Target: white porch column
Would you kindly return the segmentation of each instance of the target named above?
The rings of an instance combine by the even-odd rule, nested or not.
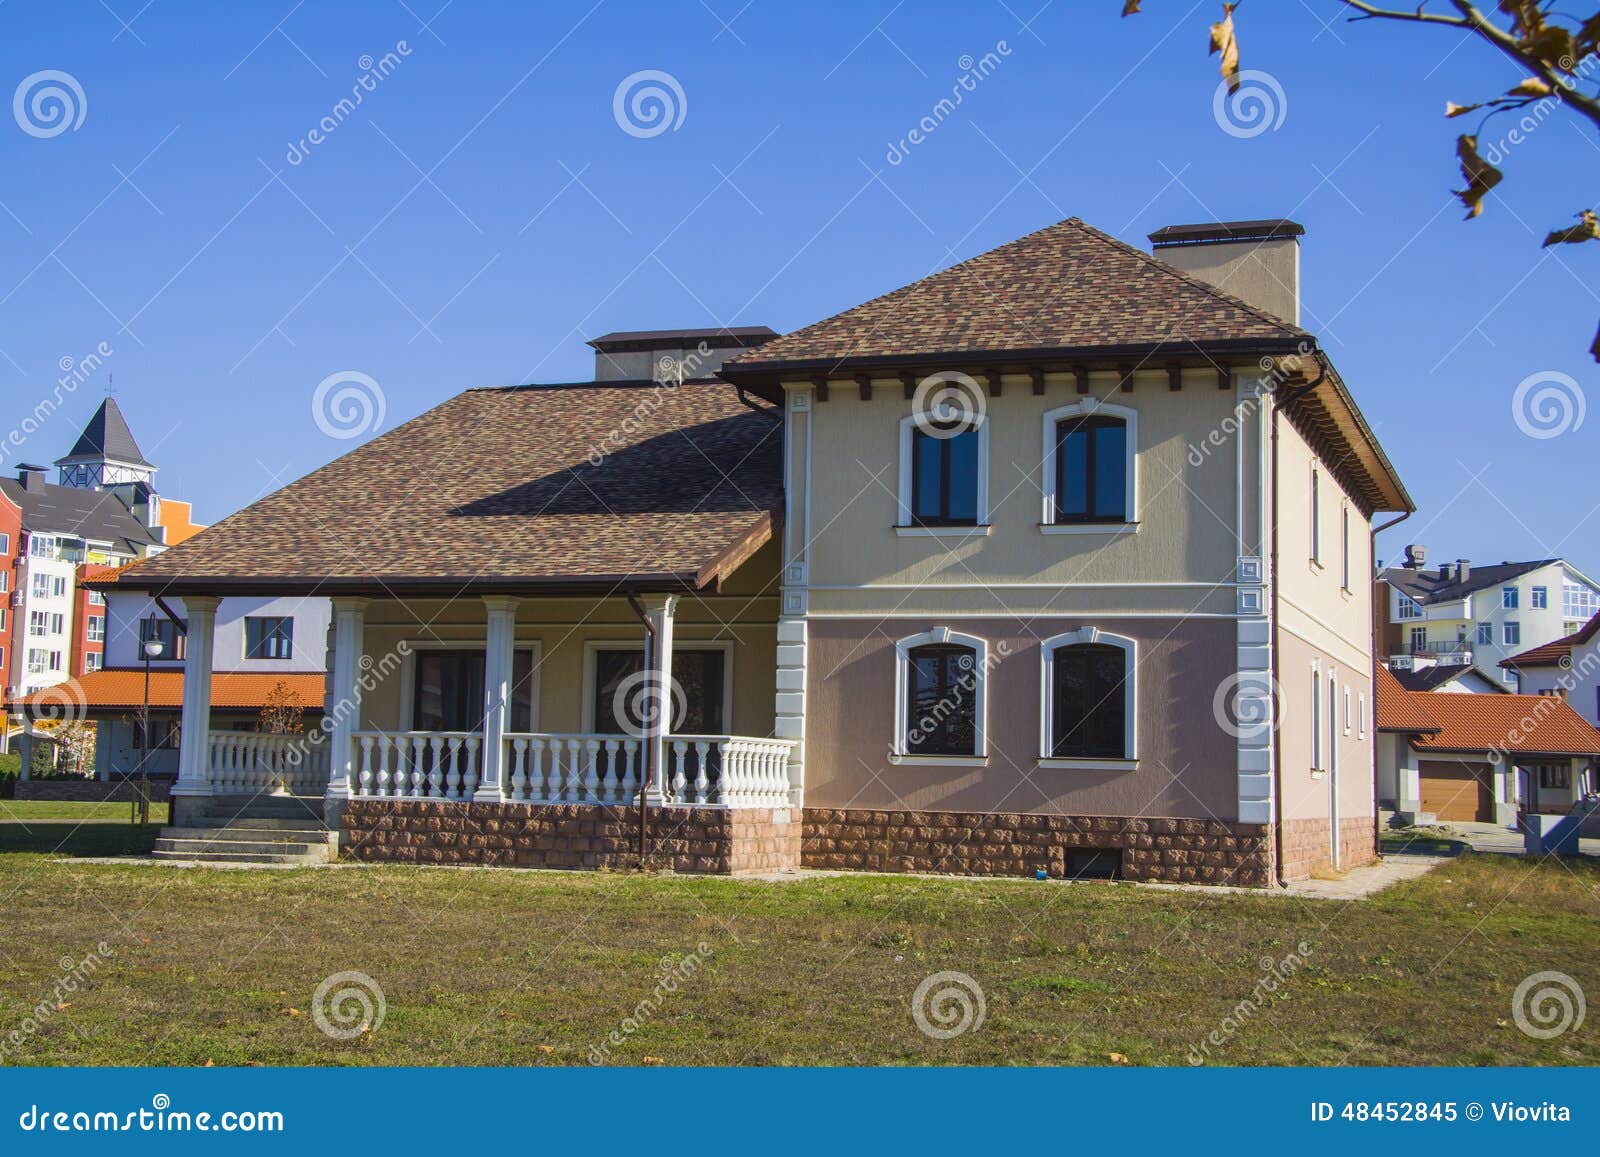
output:
[[[212,677],[215,642],[215,621],[220,599],[206,596],[185,596],[183,601],[187,617],[178,775],[171,794],[175,796],[208,796],[212,794],[209,772],[209,738],[211,727]]]
[[[335,813],[351,793],[354,760],[353,735],[360,727],[361,675],[364,652],[364,618],[369,600],[362,598],[336,598],[331,600],[333,615],[333,649],[328,701],[324,708],[330,749],[329,778],[324,799]]]
[[[479,782],[473,796],[474,803],[500,803],[504,801],[504,770],[505,738],[510,722],[509,714],[515,666],[515,629],[518,600],[508,596],[483,596],[487,614],[485,661],[485,708]]]
[[[667,756],[667,737],[673,726],[672,711],[676,698],[673,693],[672,658],[675,612],[679,599],[678,595],[648,595],[641,598],[651,630],[646,673],[648,692],[647,745],[654,776],[645,800],[648,805],[664,805],[666,801],[667,778],[670,773]]]
[[[26,781],[31,779],[31,769],[34,752],[34,739],[31,720],[24,716],[23,727],[18,738],[18,748],[20,761],[19,780]]]

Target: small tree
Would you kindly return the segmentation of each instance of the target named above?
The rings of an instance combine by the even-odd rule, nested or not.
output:
[[[256,730],[261,733],[285,735],[295,735],[304,733],[304,711],[297,694],[280,680],[269,693],[259,713]]]

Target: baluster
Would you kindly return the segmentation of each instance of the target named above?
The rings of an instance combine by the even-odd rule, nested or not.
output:
[[[481,740],[477,737],[468,737],[466,741],[467,764],[463,776],[463,796],[469,801],[473,798],[479,779],[478,756]]]
[[[708,802],[710,782],[709,777],[709,763],[713,744],[705,741],[697,741],[694,745],[697,758],[697,766],[694,781],[694,803],[702,805]]]
[[[624,764],[620,770],[617,788],[619,802],[630,802],[634,793],[636,781],[636,761],[640,747],[639,741],[635,739],[626,739],[621,742]]]
[[[374,775],[372,758],[374,743],[372,736],[360,736],[361,756],[361,769],[359,777],[361,795],[370,796],[374,794]],[[381,779],[376,794],[382,795]]]
[[[511,741],[512,760],[511,789],[511,799],[516,802],[523,802],[527,800],[526,760],[528,741],[520,738]]]
[[[411,796],[415,798],[427,798],[427,773],[425,755],[428,740],[424,737],[412,737],[409,741],[410,779]]]
[[[377,775],[379,796],[387,797],[391,795],[398,796],[402,794],[397,773],[393,781],[393,789],[391,794],[391,769],[392,744],[388,735],[379,735],[376,740],[379,757],[379,766]]]
[[[529,770],[529,800],[541,801],[547,798],[546,771],[545,761],[547,746],[544,738],[537,738],[530,741],[532,759]]]
[[[461,774],[459,765],[460,753],[463,740],[459,737],[450,737],[444,741],[449,751],[448,772],[444,775],[445,789],[445,798],[455,800],[460,798]]]
[[[598,760],[601,742],[595,739],[590,739],[585,742],[585,766],[581,797],[584,802],[599,802],[599,793]]]
[[[431,759],[428,764],[426,797],[431,798],[440,798],[443,794],[443,754],[446,740],[441,736],[432,736],[427,742],[431,750]]]
[[[671,741],[671,757],[669,761],[671,772],[669,798],[671,802],[680,803],[686,801],[687,784],[686,767],[688,744],[682,740]]]
[[[619,760],[620,742],[614,739],[608,739],[604,744],[606,759],[602,780],[599,791],[599,800],[609,803],[617,801],[619,797],[617,793],[619,778]]]

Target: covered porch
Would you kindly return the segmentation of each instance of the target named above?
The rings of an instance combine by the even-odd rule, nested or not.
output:
[[[586,805],[778,809],[801,806],[802,778],[797,741],[777,715],[779,631],[776,595],[735,586],[723,590],[585,598],[494,594],[448,599],[341,596],[334,599],[329,671],[321,723],[298,736],[242,732],[213,724],[211,633],[222,598],[185,594],[189,632],[174,800],[176,823],[217,796],[318,795],[330,826],[338,826],[348,800],[429,801],[507,806]]]

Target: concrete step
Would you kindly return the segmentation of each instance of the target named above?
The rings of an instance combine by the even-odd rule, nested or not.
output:
[[[337,845],[338,834],[325,828],[304,825],[277,827],[248,826],[271,821],[241,821],[233,824],[221,826],[185,826],[164,828],[160,838],[176,840],[197,841],[219,840],[268,846],[288,843]]]
[[[209,816],[194,817],[186,824],[177,826],[191,830],[228,828],[234,830],[266,831],[329,832],[319,817],[262,817],[248,816],[228,818]]]
[[[172,852],[214,852],[246,855],[253,854],[263,854],[308,857],[320,852],[325,860],[329,845],[320,842],[290,841],[268,843],[246,840],[235,840],[211,838],[201,839],[158,837],[154,850]]]
[[[314,854],[305,855],[254,852],[244,853],[209,851],[170,850],[158,848],[152,853],[154,860],[163,861],[228,864],[250,864],[308,866],[329,862],[325,848],[320,858]]]

